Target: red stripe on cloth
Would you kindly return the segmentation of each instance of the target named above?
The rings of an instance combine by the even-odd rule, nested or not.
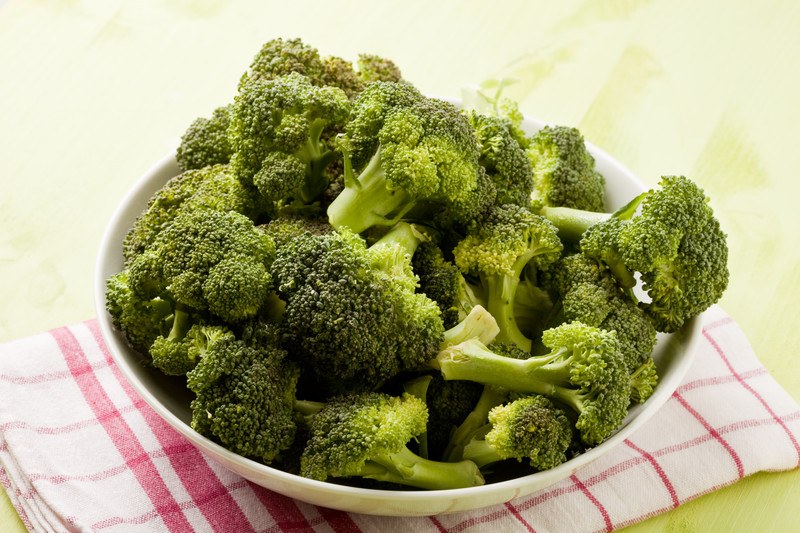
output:
[[[317,507],[320,514],[326,521],[334,531],[342,533],[360,532],[361,530],[349,514],[345,512],[322,507]]]
[[[443,533],[447,533],[448,530],[445,527],[435,516],[429,516],[430,521],[438,530],[439,531]]]
[[[254,493],[276,523],[276,524],[281,531],[302,531],[313,532],[314,529],[293,499],[271,491],[265,488],[249,482]]]
[[[687,400],[678,393],[676,391],[673,396],[689,413],[693,415],[698,422],[709,432],[714,439],[718,441],[729,454],[734,462],[736,466],[739,479],[744,478],[744,469],[741,459],[737,453],[725,439],[720,434],[715,428],[711,426],[705,418],[689,404]]]
[[[523,518],[515,506],[510,502],[506,502],[505,506],[518,521],[531,533],[535,533],[535,531],[531,525]]]
[[[193,446],[185,449],[186,440],[143,402],[139,410],[161,446],[166,450],[181,448],[181,453],[168,455],[171,466],[196,505],[213,529],[226,528],[239,532],[254,532],[255,530],[237,502],[224,487],[218,476],[208,464],[200,452]],[[102,337],[97,320],[89,320],[86,324],[107,361],[111,363],[112,372],[133,404],[137,404],[142,400],[115,364]]]
[[[2,485],[9,496],[11,496],[12,492],[19,497],[20,493],[19,489],[12,489],[12,484],[5,470],[0,466],[0,485]],[[33,531],[33,525],[21,503],[14,506],[19,516],[28,531]]]
[[[731,373],[737,380],[749,393],[755,397],[773,418],[777,421],[789,438],[793,446],[798,458],[797,466],[800,466],[800,446],[794,435],[778,416],[771,407],[757,391],[739,375],[733,367],[729,359],[722,348],[710,334],[707,329],[703,329],[703,334],[723,361]]]
[[[73,373],[69,370],[49,372],[35,375],[14,375],[0,374],[0,381],[20,385],[26,385],[39,384],[59,380],[70,379],[77,375],[95,371],[101,368],[108,366],[108,362],[104,361],[98,363],[86,365],[82,367],[76,368]]]
[[[0,434],[12,430],[22,429],[45,435],[54,435],[65,434],[82,429],[100,424],[102,420],[121,416],[127,413],[137,410],[138,405],[129,405],[112,412],[107,413],[99,417],[87,419],[60,426],[35,426],[23,421],[16,421],[0,424]],[[139,404],[144,404],[144,400],[140,400]]]
[[[705,387],[707,386],[731,383],[738,379],[732,375],[725,375],[723,376],[716,376],[708,378],[703,378],[687,382],[683,384],[676,389],[679,393],[683,393],[692,390]],[[768,373],[767,369],[764,367],[759,367],[743,373],[739,375],[743,379],[748,379],[764,375]]]
[[[726,316],[704,325],[703,330],[709,331],[723,326],[729,324],[733,322],[733,320],[730,316]]]
[[[624,441],[626,445],[638,453],[648,461],[652,465],[662,482],[665,486],[672,500],[673,508],[677,508],[680,503],[675,488],[660,465],[652,455],[626,438]]]
[[[144,451],[135,434],[122,417],[106,418],[100,423],[121,455],[130,465],[132,472],[151,501],[157,514],[171,531],[192,531],[192,528],[154,464]],[[109,412],[116,411],[116,407],[94,373],[82,373],[75,376],[75,381],[88,404],[96,416],[100,417]],[[65,327],[50,332],[56,341],[70,369],[81,369],[89,363],[74,334]]]
[[[571,474],[570,479],[595,506],[600,512],[605,524],[607,533],[613,531],[613,525],[607,510],[605,508],[579,479],[575,474]]]

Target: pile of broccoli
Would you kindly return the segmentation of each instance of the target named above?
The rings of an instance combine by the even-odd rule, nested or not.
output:
[[[658,367],[652,356],[658,332],[670,333],[720,299],[728,283],[726,239],[702,190],[688,178],[671,175],[612,214],[605,210],[605,182],[577,129],[555,125],[527,134],[512,102],[483,113],[425,96],[403,77],[392,60],[364,54],[356,64],[320,52],[298,39],[276,39],[265,44],[237,83],[235,98],[188,126],[176,154],[181,172],[154,194],[122,243],[125,268],[107,280],[106,304],[114,325],[151,368],[182,380],[193,395],[191,425],[195,430],[240,455],[312,479],[383,488],[452,489],[552,468],[605,441],[621,427],[631,404],[647,401],[657,385]]]

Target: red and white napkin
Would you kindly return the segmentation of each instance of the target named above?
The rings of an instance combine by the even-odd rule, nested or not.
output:
[[[618,447],[558,484],[508,503],[469,512],[429,517],[398,518],[358,515],[317,507],[276,494],[246,481],[203,455],[155,414],[131,388],[112,361],[95,320],[55,330],[0,346],[0,481],[25,524],[32,531],[353,531],[479,531],[489,526],[497,530],[558,531],[608,531],[640,521],[760,471],[780,471],[800,467],[800,408],[759,363],[741,329],[716,306],[706,314],[701,348],[683,383],[657,414]]]

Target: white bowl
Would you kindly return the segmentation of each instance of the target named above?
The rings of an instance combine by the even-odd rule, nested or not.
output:
[[[653,355],[660,375],[660,382],[653,395],[643,404],[632,407],[621,428],[604,443],[552,469],[509,480],[472,488],[434,491],[364,489],[308,479],[284,472],[237,455],[197,433],[190,426],[190,391],[175,386],[176,381],[141,365],[141,357],[128,347],[122,335],[114,329],[105,308],[105,280],[123,268],[122,241],[136,217],[145,209],[150,197],[170,178],[180,173],[174,155],[169,155],[154,165],[135,185],[123,199],[110,220],[101,243],[94,280],[96,309],[104,338],[115,361],[126,378],[147,403],[171,426],[198,448],[233,471],[257,484],[287,496],[317,505],[352,512],[382,515],[430,515],[468,510],[502,503],[546,487],[569,476],[581,467],[595,460],[619,444],[656,413],[679,385],[692,361],[700,336],[700,317],[690,321],[677,333],[660,336]],[[596,160],[596,167],[607,179],[607,208],[617,209],[645,189],[643,183],[621,164],[600,149],[586,143]],[[542,127],[543,123],[527,118],[522,126],[532,133]]]

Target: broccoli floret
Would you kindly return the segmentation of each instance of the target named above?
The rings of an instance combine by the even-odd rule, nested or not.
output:
[[[152,297],[167,291],[178,305],[193,310],[210,312],[227,322],[237,322],[254,316],[271,291],[271,277],[268,270],[275,253],[274,243],[270,237],[255,227],[250,219],[239,213],[198,209],[180,213],[171,223],[159,233],[151,247],[130,264],[130,287],[138,294]]]
[[[496,318],[500,327],[499,342],[512,342],[524,350],[529,351],[532,344],[531,339],[525,336],[519,328],[514,311],[515,294],[524,268],[545,268],[559,258],[563,247],[557,235],[555,227],[542,217],[518,206],[507,204],[493,209],[484,223],[469,234],[454,249],[455,262],[464,274],[479,278],[486,297],[488,311]]]
[[[425,459],[409,450],[408,443],[426,430],[428,414],[424,401],[405,393],[401,398],[379,393],[364,393],[336,397],[327,402],[319,412],[309,417],[310,438],[301,458],[301,475],[317,480],[357,477],[434,490],[461,488],[482,485],[485,481],[473,462],[446,463]]]
[[[172,326],[173,303],[166,297],[143,298],[134,293],[129,286],[129,271],[126,269],[110,277],[106,284],[106,308],[112,319],[112,323],[124,336],[130,346],[143,355],[147,355],[149,347],[157,337],[168,334]]]
[[[273,219],[263,226],[258,226],[264,231],[273,239],[277,248],[279,248],[290,242],[299,236],[307,232],[316,235],[323,235],[335,231],[325,217],[316,217],[312,218],[308,217],[288,215],[289,216],[281,216]]]
[[[283,321],[290,352],[310,367],[321,382],[331,390],[370,390],[403,369],[413,369],[421,366],[436,353],[443,336],[443,327],[438,306],[423,294],[414,293],[417,281],[410,268],[411,256],[422,235],[406,224],[401,224],[369,248],[361,237],[348,231],[316,235],[306,232],[280,247],[272,271],[277,280],[277,291],[287,305]]]
[[[130,262],[152,245],[157,235],[181,212],[199,209],[211,209],[219,211],[234,211],[254,219],[266,209],[256,190],[241,183],[231,172],[227,165],[215,165],[201,169],[186,171],[171,179],[152,196],[145,211],[138,216],[123,242],[123,252],[126,262]]]
[[[240,90],[253,80],[269,80],[295,73],[302,75],[314,81],[316,85],[321,85],[325,75],[325,67],[322,59],[317,49],[304,43],[300,38],[290,39],[277,38],[266,42],[254,57],[248,70],[243,75],[239,83]]]
[[[510,121],[501,117],[484,115],[471,111],[465,114],[475,131],[480,148],[480,163],[485,169],[495,186],[496,194],[496,203],[501,204],[512,204],[526,207],[530,206],[530,197],[533,187],[533,176],[530,160],[525,151],[514,136]]]
[[[443,101],[424,97],[415,88],[403,83],[376,82],[368,86],[354,102],[352,116],[341,145],[345,158],[345,188],[328,207],[329,220],[336,229],[346,227],[357,234],[375,226],[391,226],[401,219],[428,219],[431,212],[449,209],[472,194],[478,183],[478,149],[474,134],[467,120],[453,105]],[[360,169],[357,176],[353,169]]]
[[[689,179],[681,176],[668,176],[661,179],[660,188],[641,194],[613,214],[601,214],[566,208],[544,208],[541,212],[559,228],[559,234],[567,238],[580,239],[580,249],[587,256],[595,259],[607,266],[624,288],[631,288],[637,283],[633,273],[639,273],[643,288],[650,300],[639,303],[661,332],[675,332],[685,322],[718,301],[728,284],[729,276],[727,265],[728,250],[726,239],[702,189]]]
[[[433,363],[447,380],[468,380],[495,386],[519,393],[542,394],[569,407],[578,414],[576,426],[584,443],[591,446],[601,443],[620,426],[627,412],[630,393],[630,381],[615,333],[588,326],[576,321],[544,331],[542,343],[551,350],[548,354],[521,359],[497,354],[478,341],[472,340],[443,350]]]
[[[370,83],[379,82],[399,82],[403,79],[400,69],[394,62],[387,58],[372,54],[359,54],[357,63],[358,67],[358,76],[365,85]]]
[[[594,167],[594,159],[586,148],[583,137],[577,129],[563,126],[546,126],[537,132],[533,137],[528,153],[533,166],[534,184],[531,199],[535,210],[542,206],[561,206],[584,210],[601,212],[604,208],[605,179]]]
[[[286,359],[286,353],[277,346],[277,332],[272,336],[275,341],[256,345],[246,343],[227,330],[219,328],[198,328],[194,326],[192,334],[198,357],[196,365],[187,375],[187,386],[197,395],[191,404],[193,429],[219,442],[233,452],[268,464],[293,443],[296,430],[294,410],[296,384],[299,376],[299,367]]]
[[[561,313],[552,318],[554,324],[561,321],[576,321],[616,332],[625,361],[628,372],[633,373],[651,354],[656,342],[656,329],[652,322],[640,307],[620,289],[613,276],[596,261],[581,254],[572,254],[561,259],[542,274],[542,285],[551,291],[553,300],[561,305]]]
[[[214,110],[210,118],[198,118],[192,123],[183,135],[176,154],[176,159],[182,172],[193,169],[198,169],[208,166],[220,164],[226,164],[230,161],[232,150],[228,137],[231,106],[227,105]]]
[[[473,438],[464,448],[462,458],[472,460],[482,469],[502,460],[515,459],[520,462],[526,459],[535,470],[545,470],[559,465],[567,459],[566,453],[572,443],[573,433],[572,423],[563,410],[555,405],[547,397],[539,395],[531,395],[519,398],[506,404],[494,407],[488,414],[488,431],[483,438]]]
[[[630,374],[630,398],[632,403],[644,403],[653,393],[658,381],[658,375],[654,360],[650,357]]]
[[[325,130],[343,125],[349,113],[349,100],[341,89],[328,86],[320,87],[313,85],[309,79],[301,74],[294,73],[272,79],[255,79],[242,86],[232,107],[229,136],[233,151],[231,167],[235,175],[245,184],[253,184],[267,200],[277,204],[288,203],[294,200],[305,203],[313,202],[328,186],[325,168],[336,157],[336,153],[329,148],[322,137]]]

